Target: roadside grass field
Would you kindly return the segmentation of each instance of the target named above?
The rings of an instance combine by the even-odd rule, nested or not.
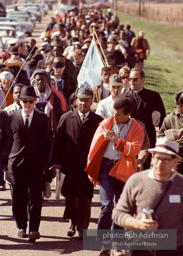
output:
[[[155,22],[147,20],[142,19],[137,17],[133,17],[121,12],[117,12],[117,14],[120,19],[120,23],[125,25],[130,24],[133,31],[138,35],[138,32],[141,30],[145,32],[145,37],[148,41],[150,45],[150,55],[146,61],[145,60],[144,69],[146,77],[145,87],[159,92],[163,100],[166,110],[167,114],[169,113],[176,107],[174,99],[174,93],[180,91],[178,90],[183,90],[183,27],[176,25],[171,25],[159,24]]]

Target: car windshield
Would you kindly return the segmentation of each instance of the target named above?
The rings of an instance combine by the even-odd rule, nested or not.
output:
[[[7,37],[14,37],[15,36],[15,32],[12,30],[4,30],[0,29],[0,36]]]
[[[13,16],[13,18],[19,21],[29,21],[29,18],[25,16],[20,16],[22,15],[18,16]]]

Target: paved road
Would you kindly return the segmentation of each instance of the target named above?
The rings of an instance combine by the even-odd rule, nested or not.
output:
[[[100,253],[97,251],[83,251],[83,243],[77,239],[77,235],[72,238],[68,238],[66,234],[68,223],[62,220],[64,205],[64,198],[61,196],[59,200],[55,200],[55,191],[54,180],[52,183],[52,195],[50,199],[43,201],[42,216],[41,224],[40,229],[41,238],[33,244],[29,243],[27,239],[21,239],[17,237],[17,230],[15,222],[12,216],[11,205],[11,197],[9,188],[5,191],[0,191],[0,256],[46,256],[67,255],[96,256]],[[95,195],[93,200],[91,222],[89,228],[96,229],[98,216],[99,216],[99,209],[100,205],[99,200],[98,189],[95,189]]]

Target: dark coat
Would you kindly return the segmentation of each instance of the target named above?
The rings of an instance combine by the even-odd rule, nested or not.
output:
[[[90,198],[93,196],[93,184],[88,180],[87,174],[84,170],[86,166],[87,161],[87,157],[92,139],[96,129],[97,129],[99,123],[103,120],[100,116],[95,114],[91,111],[88,117],[82,124],[77,110],[66,113],[62,116],[58,125],[55,141],[55,145],[53,157],[53,163],[56,164],[61,165],[61,171],[66,174],[66,175],[62,189],[62,193],[64,196],[79,197],[83,196]]]
[[[56,132],[57,126],[61,116],[64,113],[62,107],[61,102],[58,96],[52,91],[51,93],[53,96],[53,124],[51,124],[52,121],[49,117],[49,130],[52,131]],[[42,108],[42,104],[37,103],[36,105],[37,109],[41,111],[42,112],[44,112],[45,105],[43,109]],[[50,100],[50,97],[47,99]]]
[[[152,122],[152,114],[155,110],[160,112],[161,114],[160,122],[159,127],[161,127],[163,121],[166,115],[165,108],[163,102],[159,93],[145,88],[142,89],[144,90],[142,90],[137,93],[136,93],[132,90],[126,93],[129,94],[133,95],[137,105],[137,110],[135,118],[139,120],[146,125],[145,126],[145,127],[150,139],[150,147],[154,147],[155,146],[156,138],[156,132]]]
[[[13,145],[9,156],[8,167],[9,171],[14,175],[20,170],[23,163],[25,159],[29,159],[32,165],[36,167],[37,170],[43,171],[47,162],[49,154],[50,147],[49,132],[47,116],[43,113],[34,108],[34,113],[28,132],[26,132],[25,128],[21,114],[21,110],[15,111],[9,114],[11,126],[13,133]]]
[[[8,159],[9,153],[10,153],[13,141],[13,136],[9,120],[6,111],[2,110],[0,110],[0,158],[1,162],[4,161],[4,164]]]
[[[28,64],[30,70],[33,75],[34,70],[35,71],[38,61],[44,59],[43,55],[40,53],[36,53],[38,54],[34,54]]]

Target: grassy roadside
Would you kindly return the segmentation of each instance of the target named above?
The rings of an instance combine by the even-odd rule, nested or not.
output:
[[[148,39],[151,49],[150,55],[147,61],[145,61],[144,70],[146,74],[146,80],[145,87],[159,92],[163,100],[167,113],[171,112],[175,108],[174,97],[174,93],[180,90],[183,90],[183,27],[171,25],[158,24],[152,21],[145,20],[135,17],[129,16],[123,13],[118,12],[118,16],[120,19],[122,24],[126,25],[129,24],[131,25],[131,29],[137,34],[141,30],[145,32],[145,38]]]

